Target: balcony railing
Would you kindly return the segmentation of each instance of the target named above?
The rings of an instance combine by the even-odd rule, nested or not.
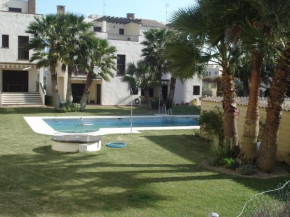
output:
[[[28,50],[25,48],[20,48],[19,46],[18,51],[18,59],[21,60],[29,60],[29,50]]]
[[[107,39],[110,40],[115,40],[128,41],[139,42],[139,36],[137,35],[125,35],[113,34],[109,34],[108,32]]]

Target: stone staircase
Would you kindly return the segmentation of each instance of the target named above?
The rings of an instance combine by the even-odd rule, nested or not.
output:
[[[21,93],[13,92],[5,93],[5,92],[1,94],[2,96],[2,105],[43,105],[42,99],[40,93],[36,92],[29,92]]]

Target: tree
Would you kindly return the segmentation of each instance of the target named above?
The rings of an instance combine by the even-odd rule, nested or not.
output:
[[[37,61],[37,68],[48,67],[50,71],[51,77],[53,98],[54,102],[54,108],[57,109],[60,107],[60,100],[57,83],[57,68],[58,66],[64,51],[63,46],[63,38],[66,34],[66,29],[63,15],[47,15],[40,18],[36,16],[34,22],[30,23],[26,32],[31,34],[32,36],[29,42],[29,49],[33,49],[35,51],[32,56],[30,62]]]
[[[170,62],[166,57],[166,52],[165,54],[166,46],[166,45],[173,35],[173,32],[164,28],[162,29],[149,29],[148,31],[144,32],[145,39],[141,44],[145,46],[142,50],[142,55],[145,59],[148,65],[149,64],[151,68],[155,68],[157,71],[156,78],[158,82],[159,80],[159,96],[162,100],[161,87],[161,78],[164,73],[169,72],[169,67]],[[170,97],[173,101],[174,96],[175,84],[176,79],[172,76],[171,80]]]
[[[85,35],[82,37],[80,37],[80,40],[83,41],[82,45],[80,46],[82,50],[86,50],[86,52],[82,52],[83,55],[80,58],[82,59],[81,64],[83,69],[88,72],[85,86],[84,90],[83,95],[80,102],[81,107],[81,111],[84,111],[87,104],[88,97],[90,93],[92,83],[94,78],[99,77],[105,80],[105,81],[109,81],[109,77],[113,77],[114,75],[111,70],[117,70],[115,66],[116,64],[115,60],[117,59],[116,53],[116,49],[114,46],[110,46],[107,40],[103,39],[96,38],[95,36]]]
[[[235,116],[236,104],[235,84],[234,79],[234,70],[231,69],[236,65],[232,63],[237,59],[237,52],[235,52],[235,48],[229,39],[228,34],[228,26],[232,27],[232,21],[233,20],[221,15],[221,11],[236,11],[240,7],[239,2],[232,2],[231,4],[221,1],[216,1],[200,0],[197,5],[192,6],[186,9],[181,9],[174,14],[172,27],[177,31],[187,35],[185,39],[189,43],[182,43],[171,54],[174,60],[172,64],[175,69],[175,74],[182,78],[187,78],[191,77],[198,72],[209,58],[218,64],[222,67],[222,79],[221,79],[223,94],[224,124],[224,136],[227,142],[232,142],[234,146],[232,154],[236,156],[239,151],[238,142],[237,124]],[[194,46],[190,45],[191,41]]]
[[[62,47],[65,49],[64,55],[62,58],[62,60],[64,68],[67,68],[68,73],[67,86],[66,102],[71,103],[72,103],[72,93],[71,80],[72,74],[76,73],[79,67],[79,56],[84,54],[80,53],[85,51],[87,50],[81,49],[81,45],[80,39],[81,35],[86,34],[92,34],[94,33],[89,33],[90,28],[91,30],[92,24],[90,23],[86,23],[84,20],[84,16],[81,16],[68,13],[64,15],[67,28],[66,33],[66,37],[65,35],[64,39],[66,46]]]
[[[270,172],[273,170],[276,158],[278,135],[282,112],[282,105],[286,96],[287,90],[289,86],[290,80],[290,33],[289,29],[290,19],[290,2],[279,0],[274,2],[265,0],[261,2],[256,8],[261,13],[261,6],[264,10],[262,11],[266,18],[271,21],[271,29],[276,35],[278,42],[281,46],[279,46],[281,53],[274,71],[274,74],[267,99],[268,103],[266,121],[261,144],[258,154],[257,167],[264,172]],[[270,17],[275,17],[275,19],[270,19]]]
[[[143,60],[139,60],[141,61],[138,61],[136,66],[134,63],[129,63],[126,72],[125,76],[123,77],[123,81],[127,83],[128,83],[129,88],[134,89],[140,88],[144,91],[147,104],[148,108],[151,109],[151,102],[149,94],[149,89],[154,87],[160,83],[156,77],[158,74],[157,70],[153,68],[149,65],[147,61]]]

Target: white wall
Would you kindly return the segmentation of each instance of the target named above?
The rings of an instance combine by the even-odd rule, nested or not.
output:
[[[200,103],[199,97],[200,99],[202,92],[202,81],[196,76],[194,76],[193,79],[189,79],[182,82],[181,81],[177,79],[176,84],[174,99],[174,103],[178,104],[185,103],[189,103],[189,105],[193,105],[193,101],[195,98],[198,102],[199,105]],[[200,94],[198,95],[193,95],[193,86],[200,86]]]
[[[28,13],[28,3],[27,1],[19,0],[0,0],[0,10],[7,11],[9,10],[9,7],[16,8],[21,8],[23,13]]]
[[[34,21],[34,17],[39,15],[26,14],[18,13],[14,13],[0,12],[0,62],[10,62],[25,63],[29,63],[29,61],[23,61],[18,60],[18,36],[30,36],[29,34],[25,33],[27,29],[30,22]],[[1,48],[2,46],[2,37],[3,33],[5,35],[9,35],[9,48]],[[31,57],[33,52],[29,50],[29,56]]]

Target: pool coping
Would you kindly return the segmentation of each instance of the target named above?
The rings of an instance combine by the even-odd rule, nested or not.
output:
[[[46,123],[42,120],[45,119],[76,119],[81,118],[81,117],[85,119],[88,118],[101,118],[99,119],[106,118],[131,118],[131,116],[66,116],[62,117],[56,116],[46,116],[42,117],[24,117],[25,120],[33,131],[36,133],[44,135],[63,135],[70,134],[72,133],[68,133],[60,132],[56,131]],[[120,134],[129,134],[131,133],[131,129],[130,127],[128,128],[100,128],[99,131],[87,133],[81,133],[79,134],[97,135]],[[141,133],[138,131],[147,130],[172,130],[195,129],[200,129],[200,126],[174,126],[172,127],[133,127],[132,129],[132,133]],[[153,115],[149,116],[133,116],[133,118],[140,118],[165,117],[163,116],[169,117],[169,115]],[[170,117],[192,117],[198,118],[201,116],[197,115],[170,115]]]

